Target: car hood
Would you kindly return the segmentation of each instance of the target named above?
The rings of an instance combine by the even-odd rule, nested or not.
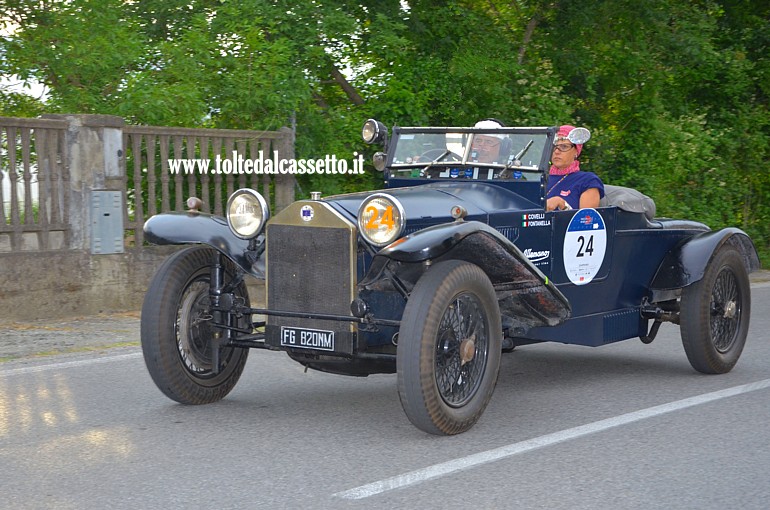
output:
[[[515,193],[499,186],[485,183],[448,181],[431,183],[418,186],[381,190],[398,199],[404,208],[406,220],[427,219],[451,219],[451,208],[457,205],[464,207],[468,213],[467,218],[484,222],[489,222],[489,215],[497,212],[535,209],[539,206]],[[364,192],[330,197],[324,199],[343,209],[355,218],[361,203],[375,192]]]

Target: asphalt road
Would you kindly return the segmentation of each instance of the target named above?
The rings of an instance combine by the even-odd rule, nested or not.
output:
[[[361,379],[307,372],[280,353],[252,352],[241,382],[223,402],[199,407],[177,405],[164,397],[151,382],[137,346],[0,363],[0,507],[74,509],[384,508],[707,509],[766,509],[770,503],[770,293],[770,282],[753,286],[753,310],[748,344],[735,370],[723,376],[704,376],[692,371],[685,357],[676,326],[665,325],[651,346],[632,340],[600,348],[553,345],[527,346],[505,356],[496,392],[484,416],[471,431],[456,437],[431,437],[411,426],[399,406],[395,376],[383,375]]]

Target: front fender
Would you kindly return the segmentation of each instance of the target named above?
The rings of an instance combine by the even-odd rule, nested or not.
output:
[[[370,270],[360,284],[363,288],[375,289],[392,274],[412,286],[433,263],[445,260],[462,260],[477,265],[486,273],[497,292],[502,314],[514,316],[525,328],[543,325],[555,325],[564,321],[571,313],[571,307],[567,299],[539,269],[532,264],[513,243],[495,229],[484,223],[473,221],[459,221],[426,228],[391,244],[375,255]]]
[[[753,243],[746,233],[737,228],[726,228],[721,230],[705,232],[683,240],[667,254],[661,263],[650,287],[655,290],[665,290],[678,289],[699,281],[703,276],[707,266],[713,255],[720,247],[726,244],[732,245],[741,253],[748,272],[756,271],[760,266],[759,259]]]
[[[205,213],[191,212],[178,212],[155,215],[148,219],[143,228],[147,240],[154,244],[163,245],[186,244],[206,244],[216,249],[235,263],[246,272],[255,276],[262,276],[252,268],[256,252],[248,252],[249,240],[240,239],[234,235],[228,226],[225,218]]]
[[[466,237],[479,231],[486,231],[496,237],[504,237],[494,229],[483,223],[475,221],[457,221],[450,223],[445,223],[426,228],[398,240],[382,249],[378,254],[387,258],[401,262],[410,263],[436,259],[455,247]]]

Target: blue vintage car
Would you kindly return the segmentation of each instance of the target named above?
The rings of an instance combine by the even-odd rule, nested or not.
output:
[[[726,373],[736,364],[746,341],[750,312],[749,273],[760,265],[750,237],[736,227],[713,231],[700,222],[655,217],[654,201],[631,189],[609,186],[599,208],[546,212],[545,183],[557,127],[469,128],[395,127],[390,134],[382,123],[370,119],[363,128],[364,141],[384,146],[374,157],[374,165],[385,174],[386,190],[298,200],[271,218],[264,198],[253,189],[238,189],[228,201],[226,218],[195,212],[156,215],[145,224],[146,239],[159,244],[196,244],[173,255],[159,268],[146,295],[142,313],[141,342],[148,371],[161,391],[178,402],[193,404],[213,402],[225,397],[241,376],[249,349],[281,350],[306,367],[339,374],[365,376],[374,373],[396,373],[401,404],[411,423],[432,434],[456,434],[469,429],[480,418],[495,388],[502,353],[520,345],[546,341],[597,346],[632,338],[651,343],[663,321],[679,324],[685,352],[695,370],[706,373]],[[251,308],[243,278],[249,275],[266,278],[266,308]],[[473,138],[485,135],[499,139],[499,153],[482,163]],[[582,127],[569,134],[575,144],[585,140],[588,133]]]

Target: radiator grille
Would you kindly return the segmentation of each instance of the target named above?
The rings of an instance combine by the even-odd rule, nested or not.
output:
[[[354,230],[343,224],[339,228],[332,226],[311,226],[270,223],[267,228],[267,306],[269,310],[343,315],[350,316],[350,304],[354,295],[354,259],[355,253],[352,249]],[[335,350],[350,353],[352,349],[354,325],[350,322],[274,316],[267,316],[268,342],[277,344],[281,326],[333,331],[337,339]]]
[[[331,313],[348,315],[351,295],[350,260],[350,231],[346,229],[292,226],[286,225],[271,225],[268,230],[268,308],[292,311]]]

